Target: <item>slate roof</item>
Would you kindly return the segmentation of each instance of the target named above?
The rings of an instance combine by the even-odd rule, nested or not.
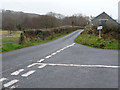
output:
[[[104,12],[99,15],[93,18],[91,21],[93,21],[103,14],[105,14],[111,19],[118,25],[120,25],[117,21],[116,23],[116,20],[115,20],[106,13]]]

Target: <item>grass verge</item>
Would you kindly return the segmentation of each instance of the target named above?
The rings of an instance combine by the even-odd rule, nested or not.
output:
[[[8,52],[9,51],[20,49],[25,47],[29,47],[29,46],[35,46],[35,45],[43,44],[57,39],[67,35],[73,32],[67,33],[67,34],[65,33],[64,34],[57,34],[56,37],[52,39],[44,40],[44,41],[35,41],[33,42],[31,41],[31,42],[27,42],[26,44],[21,44],[21,45],[16,43],[5,43],[5,44],[4,43],[2,44],[2,48],[0,48],[0,52]],[[74,32],[74,31],[73,31]]]
[[[83,33],[78,36],[75,40],[76,43],[88,46],[96,48],[107,49],[120,50],[120,48],[117,46],[119,45],[118,40],[115,39],[111,37],[106,37],[108,38],[99,40],[98,38],[99,37],[92,34],[87,34],[83,32]]]

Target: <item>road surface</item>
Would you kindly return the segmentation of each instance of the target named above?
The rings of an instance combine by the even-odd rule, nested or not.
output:
[[[118,51],[114,50],[106,50],[93,48],[81,45],[74,43],[74,39],[82,32],[82,30],[78,30],[66,36],[56,40],[48,43],[30,47],[25,48],[5,53],[3,53],[2,68],[2,78],[0,78],[0,82],[2,82],[3,89],[4,88],[8,88],[6,87],[15,88],[117,88],[118,86]]]

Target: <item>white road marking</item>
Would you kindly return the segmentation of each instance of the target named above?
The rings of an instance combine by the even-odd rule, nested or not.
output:
[[[36,61],[38,62],[42,62],[46,59],[41,59],[40,61]]]
[[[72,44],[67,46],[59,50],[54,53],[52,53],[52,54],[45,57],[46,59],[50,58],[60,52],[68,48],[69,47],[74,46],[76,44],[74,43]],[[40,59],[42,60],[36,61],[39,63],[43,62],[45,59]],[[31,67],[37,64],[35,63],[32,64],[26,67]]]
[[[64,48],[60,49],[62,51],[65,49],[62,49]]]
[[[71,47],[75,45],[75,43],[74,43],[70,45],[68,46]]]
[[[33,66],[37,65],[37,63],[34,63],[27,66],[29,68]]]
[[[12,73],[10,74],[13,75],[17,75],[21,72],[25,70],[23,69],[19,69],[19,70]]]
[[[4,87],[8,87],[18,82],[20,80],[13,80],[3,85]]]
[[[6,78],[2,78],[1,77],[0,82],[2,82],[6,80],[8,79]]]
[[[53,56],[51,55],[49,55],[45,57],[47,59]]]
[[[42,65],[37,68],[42,68],[46,66],[47,65],[57,66],[55,65],[60,66],[75,66],[88,67],[111,67],[111,66],[110,66],[96,65],[97,66],[93,65],[95,66],[91,65],[82,65],[68,64],[49,64],[51,63],[45,64],[39,63],[40,64]],[[67,46],[59,50],[54,53],[51,54],[51,55],[44,57],[47,59],[53,56],[54,55],[55,55],[60,52],[66,49],[75,45],[75,43],[72,44]],[[13,80],[9,82],[5,84],[4,83],[4,87],[8,87],[11,86],[11,88],[15,88],[15,86],[13,84],[17,83],[19,80]],[[27,77],[35,72],[35,70],[30,70],[32,71],[27,71],[29,72],[25,73],[22,75],[20,76]],[[12,73],[10,74],[13,75],[17,75],[21,72],[25,70],[23,69],[19,69],[19,70]],[[29,68],[33,66],[38,64],[38,63],[34,63],[27,66]],[[0,81],[1,82],[5,80],[7,80],[7,78],[1,78]],[[45,60],[46,59],[41,59],[41,60],[37,62],[41,62]],[[116,68],[116,66],[112,66],[112,67],[112,68]],[[13,85],[13,86],[12,87],[12,85]]]
[[[67,48],[71,47],[69,46],[69,45],[65,47]]]
[[[32,71],[29,71],[26,73],[20,76],[27,77],[35,72],[35,70],[30,70]]]
[[[57,54],[58,53],[53,53],[51,54],[52,56]]]
[[[62,49],[65,50],[67,48],[65,47]]]
[[[75,44],[76,43],[71,44],[74,46]]]
[[[12,89],[16,88],[14,85],[9,88],[13,88]]]
[[[58,53],[62,51],[60,50],[59,50],[55,52],[57,52]]]
[[[47,65],[46,64],[42,64],[42,65],[37,68],[43,68]]]
[[[73,64],[59,64],[47,63],[41,63],[39,64],[44,64],[52,66],[64,66],[71,67],[69,66],[74,67],[82,67],[95,68],[120,68],[120,66],[116,66],[106,65],[85,65]]]
[[[54,55],[55,55],[60,52],[68,48],[69,47],[74,46],[75,43],[72,44],[67,46],[59,50],[54,53],[52,53],[52,54],[45,57],[47,59],[53,56]],[[43,59],[40,60],[40,61],[37,62],[41,62],[45,60]]]

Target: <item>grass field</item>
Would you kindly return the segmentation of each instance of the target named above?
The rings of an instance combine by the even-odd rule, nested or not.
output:
[[[96,48],[109,49],[120,50],[118,47],[119,43],[117,42],[119,41],[111,37],[107,37],[109,38],[99,40],[98,38],[99,37],[92,34],[87,34],[83,33],[79,35],[75,40],[75,42],[80,44],[92,47]]]
[[[20,33],[22,33],[22,31],[12,31],[11,35],[10,32],[5,30],[4,31],[0,31],[0,39],[2,43],[6,43],[10,42],[13,43],[11,42],[16,43],[18,43],[18,40],[20,36]]]
[[[21,32],[22,34],[22,31],[11,31],[11,34],[10,32],[6,30],[2,30],[1,32],[0,30],[0,45],[1,43],[0,47],[0,51],[1,53],[3,48],[4,49],[4,47],[8,47],[8,45],[17,44],[18,44],[20,35]],[[5,50],[3,50],[3,51],[4,51]]]

